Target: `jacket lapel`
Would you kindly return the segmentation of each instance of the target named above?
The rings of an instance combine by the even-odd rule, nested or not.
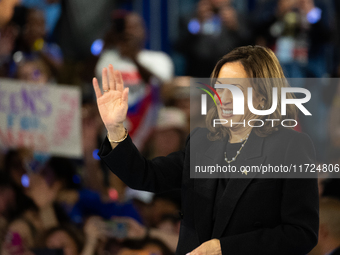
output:
[[[194,192],[195,196],[194,207],[194,216],[195,228],[197,232],[200,243],[204,242],[211,239],[211,235],[213,228],[213,224],[212,220],[214,207],[214,203],[218,181],[218,179],[214,178],[199,178],[195,177],[193,181],[194,181]],[[200,165],[214,165],[218,162],[221,163],[224,157],[223,153],[226,144],[226,140],[219,140],[212,143],[204,155],[198,154],[197,153],[195,161]]]
[[[247,175],[241,175],[241,178],[230,178],[227,187],[224,192],[221,199],[223,206],[220,207],[217,213],[215,222],[211,238],[220,238],[228,224],[234,210],[240,198],[247,187],[251,182],[257,173],[249,171]],[[252,131],[245,146],[236,161],[234,163],[238,170],[240,166],[252,166],[261,165],[266,158],[262,155],[262,150],[264,138],[258,136]]]
[[[237,203],[241,196],[256,174],[248,172],[247,176],[242,174],[240,179],[231,178],[222,196],[223,205],[219,209],[216,216],[215,224],[213,225],[212,220],[216,190],[218,182],[218,178],[194,178],[194,191],[195,195],[194,208],[194,220],[196,229],[200,243],[202,243],[213,238],[218,238],[222,236],[224,230],[228,224]],[[246,166],[259,165],[264,162],[265,157],[262,156],[263,137],[259,137],[252,131],[245,146],[236,161],[234,162],[239,170],[239,166]],[[204,155],[196,155],[196,162],[204,162],[204,165],[220,165],[224,163],[224,153],[228,137],[224,139],[213,142],[206,151]]]

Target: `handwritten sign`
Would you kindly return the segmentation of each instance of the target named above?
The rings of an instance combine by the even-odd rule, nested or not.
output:
[[[32,149],[37,152],[48,153],[55,155],[78,158],[82,156],[80,102],[81,95],[79,89],[74,87],[49,85],[44,86],[25,83],[20,81],[7,79],[0,79],[0,148],[10,148],[27,147]]]

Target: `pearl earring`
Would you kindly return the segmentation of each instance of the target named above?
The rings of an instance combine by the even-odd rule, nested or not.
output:
[[[261,105],[262,109],[264,108],[264,105]]]

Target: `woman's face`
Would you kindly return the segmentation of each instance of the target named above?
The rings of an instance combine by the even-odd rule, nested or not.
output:
[[[15,206],[15,194],[13,189],[9,187],[2,187],[4,188],[0,188],[0,215],[4,215],[7,216],[7,213],[11,211]]]
[[[215,90],[219,95],[223,104],[221,106],[220,102],[215,94],[215,99],[217,104],[218,114],[219,118],[228,120],[227,124],[222,124],[226,127],[231,127],[231,123],[242,122],[242,124],[245,116],[250,113],[247,102],[248,94],[248,87],[251,87],[251,85],[246,78],[249,78],[243,66],[240,62],[231,62],[223,65],[220,71],[218,76],[217,83],[223,83],[223,78],[228,78],[232,79],[234,78],[240,81],[238,84],[233,84],[242,90],[244,97],[244,115],[233,115],[233,98],[232,94],[230,90],[225,88],[219,88]],[[260,101],[253,91],[253,104],[255,108],[258,108]],[[247,127],[247,119],[244,126]],[[239,78],[245,78],[243,79],[237,79]],[[235,127],[235,124],[232,125]]]
[[[64,255],[78,255],[77,246],[73,239],[65,232],[61,230],[55,232],[49,236],[46,242],[46,247],[50,249],[63,249]]]
[[[153,156],[165,156],[171,153],[172,152],[179,150],[181,146],[181,137],[179,131],[173,128],[169,127],[168,129],[163,129],[155,130],[153,138],[153,146],[155,155]]]
[[[29,82],[32,82],[38,85],[44,85],[48,82],[49,78],[47,73],[34,61],[29,61],[19,66],[18,71],[18,79]]]
[[[143,20],[138,14],[132,13],[127,16],[125,22],[125,33],[126,39],[135,41],[136,43],[140,43],[144,42],[145,38],[145,33],[146,33]]]

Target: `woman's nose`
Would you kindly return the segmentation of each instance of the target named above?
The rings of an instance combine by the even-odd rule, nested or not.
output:
[[[228,89],[224,89],[222,93],[220,95],[220,99],[221,97],[222,104],[226,104],[231,103],[233,99],[231,91]]]

